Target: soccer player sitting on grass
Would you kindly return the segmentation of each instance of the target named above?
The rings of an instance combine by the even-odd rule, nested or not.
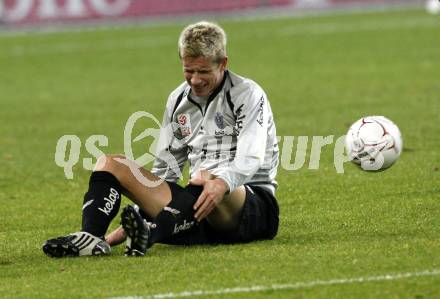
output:
[[[234,243],[273,238],[278,232],[279,210],[275,195],[276,183],[275,178],[278,162],[278,148],[272,112],[266,95],[260,86],[253,81],[237,75],[227,69],[226,36],[222,28],[206,21],[187,26],[182,32],[178,42],[178,50],[186,80],[170,94],[166,107],[153,169],[148,171],[119,155],[107,155],[99,158],[91,175],[88,190],[84,197],[81,231],[46,241],[42,249],[47,255],[55,257],[111,254],[109,248],[126,240],[125,255],[142,256],[155,243],[182,245]],[[121,214],[121,226],[104,238],[110,223],[117,214],[120,206],[122,193],[137,205],[126,205]],[[185,188],[177,184],[185,161],[189,162],[191,180]]]

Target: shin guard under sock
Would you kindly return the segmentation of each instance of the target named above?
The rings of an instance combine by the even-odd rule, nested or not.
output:
[[[98,237],[103,237],[106,232],[111,221],[117,215],[120,205],[122,188],[119,182],[114,175],[109,172],[103,171],[97,171],[92,173],[89,183],[89,191],[85,194],[82,211],[82,230]]]

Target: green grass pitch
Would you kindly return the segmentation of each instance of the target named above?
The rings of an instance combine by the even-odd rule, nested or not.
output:
[[[229,36],[230,70],[252,78],[263,86],[270,98],[279,136],[343,136],[351,123],[365,115],[385,115],[398,124],[403,134],[405,150],[396,165],[380,173],[366,173],[349,163],[344,164],[345,174],[337,174],[333,164],[333,144],[323,148],[319,169],[311,170],[306,166],[296,171],[279,170],[278,196],[281,210],[281,224],[278,236],[274,240],[241,245],[185,247],[155,245],[145,258],[124,258],[122,246],[113,249],[111,257],[56,259],[47,258],[40,249],[44,240],[78,230],[83,196],[90,172],[81,167],[83,159],[91,157],[85,149],[85,141],[91,135],[107,135],[109,146],[100,148],[107,153],[123,153],[123,127],[130,115],[137,110],[147,111],[161,118],[168,93],[183,79],[176,51],[176,41],[183,24],[15,36],[0,35],[0,298],[103,298],[137,296],[148,298],[154,294],[206,291],[220,292],[204,297],[217,298],[440,298],[440,275],[434,275],[362,282],[346,280],[339,284],[320,284],[316,282],[440,270],[440,58],[440,19],[422,11],[402,11],[245,21],[221,21]],[[57,140],[65,134],[78,135],[82,144],[79,162],[73,168],[73,180],[66,180],[62,169],[53,162]],[[306,284],[279,290],[267,289],[225,294],[227,288],[265,286],[296,283]],[[135,144],[135,156],[140,156],[151,141],[147,140]]]

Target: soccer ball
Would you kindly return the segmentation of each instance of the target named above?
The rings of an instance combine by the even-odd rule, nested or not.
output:
[[[425,6],[428,13],[433,14],[438,14],[440,11],[440,1],[438,0],[427,0]]]
[[[346,148],[348,155],[352,162],[360,165],[362,169],[369,171],[381,170],[390,167],[399,157],[401,153],[403,144],[401,134],[399,128],[390,120],[383,116],[368,116],[360,119],[353,124],[349,129],[346,136]]]

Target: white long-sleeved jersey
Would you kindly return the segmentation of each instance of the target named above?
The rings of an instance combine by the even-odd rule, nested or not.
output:
[[[277,171],[279,151],[276,136],[276,131],[272,113],[266,94],[258,84],[251,80],[237,75],[229,71],[225,71],[224,79],[218,88],[204,102],[191,96],[191,88],[186,82],[182,84],[171,93],[168,99],[156,151],[156,158],[151,172],[168,181],[176,182],[180,177],[185,161],[189,162],[191,178],[198,169],[204,169],[225,181],[230,191],[246,183],[257,185],[266,189],[274,194],[276,186],[275,176]]]

